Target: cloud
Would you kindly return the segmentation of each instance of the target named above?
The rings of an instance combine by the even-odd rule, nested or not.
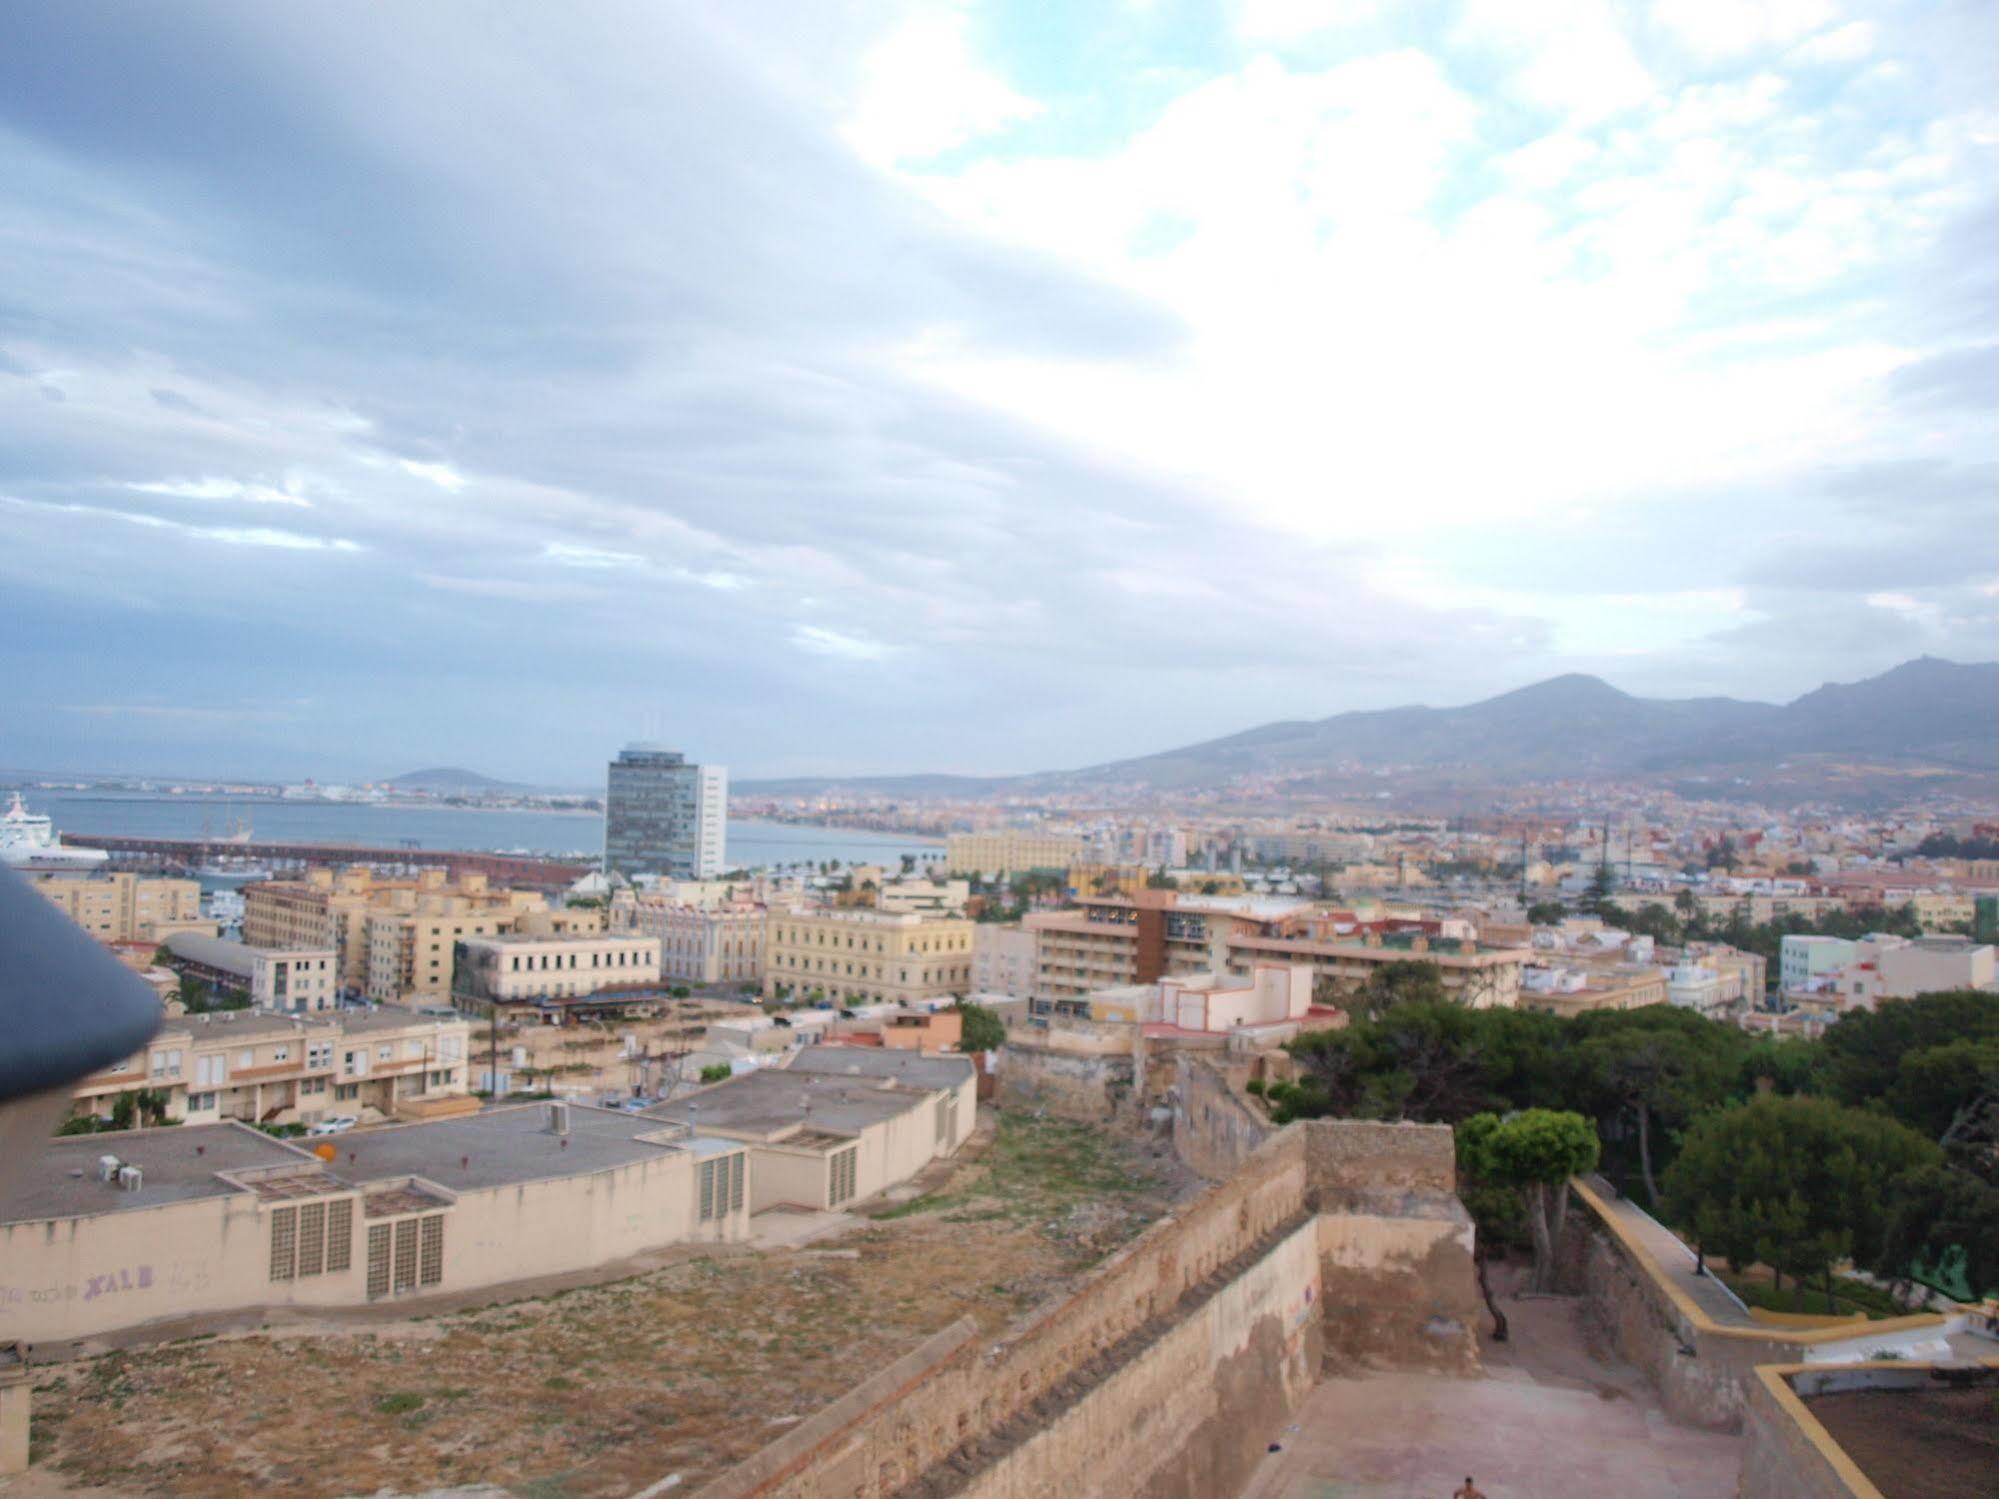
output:
[[[471,3],[362,17],[199,1],[171,19],[66,6],[26,11],[0,75],[0,443],[0,673],[26,702],[129,703],[170,679],[202,703],[310,689],[340,733],[179,726],[173,761],[337,774],[459,759],[524,779],[593,775],[641,696],[682,702],[687,736],[746,775],[777,755],[858,769],[1067,765],[1339,707],[1461,700],[1562,669],[1609,670],[1624,684],[1774,697],[1904,646],[1999,655],[1990,594],[1994,382],[1992,19],[1977,12],[1650,9],[1626,1],[1322,6],[1250,2],[1194,29],[1166,8],[1038,14],[971,5],[528,8],[495,29]],[[0,723],[0,761],[53,764],[109,753],[81,714]],[[498,673],[547,710],[494,747],[489,693]],[[810,745],[772,747],[771,722],[812,721]],[[1931,620],[1866,602],[1888,593],[1934,609]],[[178,87],[134,92],[140,67]]]
[[[1041,113],[1041,104],[1020,94],[977,58],[971,42],[971,17],[969,11],[942,3],[909,19],[868,51],[861,64],[858,102],[844,135],[862,157],[883,166],[933,158],[955,147]]]
[[[848,660],[873,662],[884,660],[894,648],[862,636],[813,625],[799,625],[792,633],[792,641],[799,648],[813,654]]]

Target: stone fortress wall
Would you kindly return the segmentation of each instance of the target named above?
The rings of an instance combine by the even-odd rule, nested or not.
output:
[[[1235,1492],[1263,1454],[1267,1442],[1316,1381],[1329,1344],[1346,1360],[1471,1369],[1477,1365],[1470,1221],[1455,1198],[1452,1135],[1444,1127],[1309,1121],[1253,1139],[1243,1119],[1214,1116],[1208,1144],[1190,1139],[1185,1149],[1229,1174],[1100,1265],[1073,1292],[1030,1313],[990,1345],[964,1319],[702,1490],[703,1499],[968,1495],[996,1499],[1063,1493],[1178,1499]],[[1192,1084],[1217,1109],[1210,1078]]]

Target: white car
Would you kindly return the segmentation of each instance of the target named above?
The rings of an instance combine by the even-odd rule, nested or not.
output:
[[[312,1125],[307,1132],[309,1136],[325,1136],[343,1133],[353,1129],[358,1122],[357,1116],[339,1115],[326,1118]]]

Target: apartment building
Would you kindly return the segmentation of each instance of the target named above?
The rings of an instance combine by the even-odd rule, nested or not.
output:
[[[909,913],[933,916],[963,916],[970,897],[969,881],[960,878],[937,880],[913,877],[882,882],[873,894],[874,908],[891,913]]]
[[[1382,964],[1419,958],[1437,966],[1447,993],[1474,1008],[1514,1006],[1527,953],[1517,949],[1487,949],[1468,939],[1434,940],[1420,931],[1385,935],[1371,930],[1351,938],[1336,935],[1327,918],[1300,902],[1249,897],[1186,897],[1170,891],[1148,891],[1134,898],[1085,898],[1072,910],[1030,914],[1022,923],[1036,937],[1036,998],[1067,999],[1116,986],[1152,983],[1167,976],[1227,972],[1246,977],[1258,962],[1310,965],[1315,976],[1342,986],[1363,984]]]
[[[201,934],[181,933],[169,937],[165,944],[176,970],[217,990],[232,989],[247,993],[257,1009],[299,1012],[321,1011],[337,1006],[337,958],[332,949],[284,951],[262,949]]]
[[[1021,924],[980,923],[974,927],[973,982],[974,993],[1026,999],[1034,994],[1037,954],[1035,933]]]
[[[821,995],[837,1003],[869,1001],[906,1004],[968,993],[972,982],[974,924],[964,919],[852,909],[824,909],[770,913],[763,989],[767,997]]]
[[[512,1004],[548,998],[575,998],[618,987],[657,986],[661,980],[661,945],[658,937],[599,933],[565,936],[542,936],[512,933],[462,938],[456,945],[454,997],[489,1003]]]
[[[163,1098],[165,1119],[195,1123],[234,1119],[250,1123],[310,1123],[328,1115],[373,1112],[385,1117],[433,1110],[442,1100],[469,1099],[467,1065],[472,1025],[468,1020],[415,1016],[396,1010],[278,1014],[244,1010],[171,1017],[144,1050],[80,1081],[74,1089],[76,1113],[108,1114],[119,1095],[148,1090]]]
[[[1857,942],[1854,961],[1841,971],[1834,985],[1841,1008],[1874,1008],[1878,1001],[1911,998],[1921,994],[1951,990],[1999,988],[1999,949],[1959,936],[1927,936],[1911,940],[1875,934]]]
[[[30,876],[33,886],[94,938],[107,942],[160,942],[174,933],[187,932],[216,935],[216,922],[201,915],[201,886],[193,879],[143,877],[127,871],[88,876],[45,874]]]
[[[1026,829],[1008,829],[946,836],[945,872],[950,875],[976,875],[987,877],[1038,869],[1064,870],[1083,859],[1084,840],[1074,835]]]
[[[545,898],[538,892],[492,888],[483,875],[468,875],[454,883],[443,869],[425,869],[408,879],[379,877],[363,866],[311,870],[298,880],[258,882],[244,890],[243,941],[252,946],[285,951],[332,949],[338,956],[338,985],[343,991],[395,1002],[402,998],[394,983],[407,971],[413,982],[407,992],[434,995],[449,987],[442,959],[449,956],[448,941],[460,936],[515,930],[524,914],[549,912]],[[377,917],[413,917],[407,928],[388,921],[379,930],[390,949],[378,957],[371,949],[371,921]],[[435,957],[444,980],[440,987],[426,984]],[[431,949],[433,941],[446,943],[439,952]],[[425,918],[420,932],[414,918]]]
[[[623,896],[611,906],[610,923],[612,930],[655,938],[660,948],[660,976],[671,983],[688,985],[755,984],[762,982],[768,912],[762,904],[748,903],[704,905],[681,900],[679,886],[670,894],[643,893]]]

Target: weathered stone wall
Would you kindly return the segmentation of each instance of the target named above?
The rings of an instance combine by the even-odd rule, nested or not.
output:
[[[1413,1194],[1455,1196],[1455,1151],[1453,1131],[1446,1125],[1317,1120],[1308,1122],[1307,1160],[1310,1183],[1323,1211],[1364,1194],[1365,1202],[1381,1203],[1386,1195]]]
[[[1169,1315],[1204,1280],[1306,1212],[1303,1138],[1289,1135],[1274,1139],[1234,1176],[1154,1226],[1095,1270],[1073,1294],[1035,1310],[989,1347],[960,1343],[886,1389],[869,1409],[848,1409],[838,1429],[798,1443],[782,1464],[752,1459],[703,1491],[711,1499],[757,1495],[884,1499],[903,1490],[966,1444],[992,1432],[1153,1319]]]
[[[1106,1261],[1070,1295],[1036,1310],[990,1344],[974,1339],[968,1323],[949,1330],[702,1491],[705,1499],[977,1495],[984,1499],[1057,1493],[1183,1499],[1233,1493],[1312,1380],[1327,1338],[1352,1357],[1449,1369],[1475,1361],[1470,1224],[1449,1191],[1449,1130],[1316,1121],[1274,1132],[1222,1180]],[[1334,1204],[1314,1216],[1313,1162]]]
[[[1482,1310],[1473,1257],[1474,1228],[1470,1217],[1454,1197],[1415,1205],[1394,1214],[1330,1211],[1317,1216],[1317,1237],[1324,1308],[1324,1343],[1329,1364],[1345,1367],[1388,1367],[1470,1375],[1481,1369],[1477,1331]]]
[[[1852,1465],[1794,1397],[1788,1398],[1780,1370],[1752,1379],[1744,1392],[1743,1427],[1746,1438],[1737,1499],[1856,1499],[1862,1494],[1874,1492],[1872,1484],[1858,1490],[1851,1481]]]
[[[1184,1163],[1210,1181],[1226,1178],[1274,1132],[1274,1127],[1234,1090],[1230,1075],[1206,1059],[1183,1054],[1175,1058],[1172,1133],[1174,1149]]]
[[[1081,1054],[1048,1048],[1017,1039],[1006,1043],[1000,1054],[998,1096],[1000,1107],[1048,1113],[1056,1117],[1091,1123],[1109,1122],[1134,1111],[1139,1083],[1139,1064],[1131,1053]]]
[[[1729,1431],[1741,1429],[1744,1384],[1757,1364],[1781,1362],[1795,1356],[1796,1344],[1775,1338],[1708,1335],[1665,1291],[1662,1285],[1639,1265],[1613,1235],[1599,1228],[1585,1230],[1578,1260],[1587,1326],[1616,1356],[1647,1375],[1670,1418],[1692,1426]],[[1586,1226],[1592,1221],[1586,1206],[1578,1216]]]
[[[966,1499],[1043,1499],[1047,1496],[1089,1494],[1098,1499],[1213,1499],[1239,1492],[1266,1451],[1267,1439],[1312,1389],[1320,1363],[1316,1233],[1307,1221],[1161,1337],[956,1491]]]

